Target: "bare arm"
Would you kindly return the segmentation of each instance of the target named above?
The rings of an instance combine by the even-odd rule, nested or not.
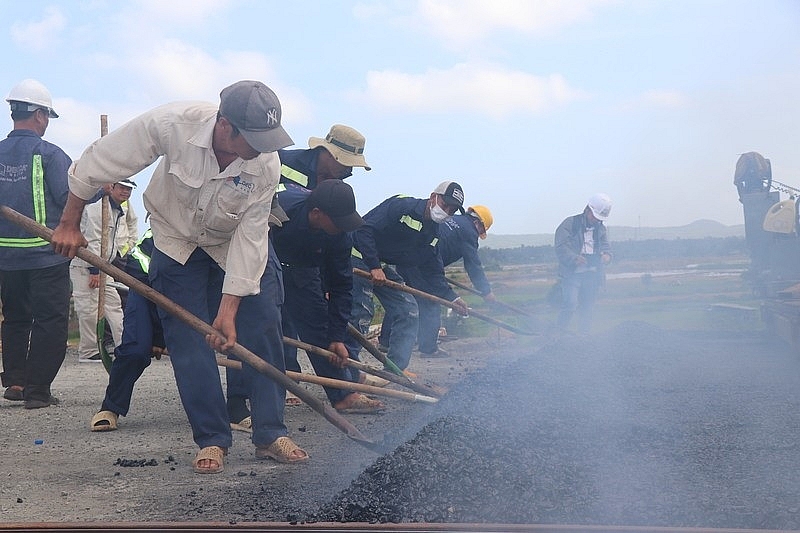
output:
[[[212,326],[223,334],[225,339],[215,335],[207,335],[206,340],[211,347],[217,351],[224,352],[233,347],[237,340],[237,335],[235,322],[241,297],[223,293],[218,312]]]
[[[58,226],[54,230],[51,242],[55,252],[69,258],[75,257],[79,248],[88,246],[87,241],[81,233],[80,228],[81,216],[87,202],[71,192],[70,192]]]

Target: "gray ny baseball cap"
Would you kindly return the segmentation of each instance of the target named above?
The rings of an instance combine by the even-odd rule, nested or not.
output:
[[[249,145],[254,149],[262,153],[273,152],[294,144],[290,137],[281,126],[281,107],[278,98],[271,89],[259,81],[243,80],[223,89],[220,94],[220,114],[237,127]]]

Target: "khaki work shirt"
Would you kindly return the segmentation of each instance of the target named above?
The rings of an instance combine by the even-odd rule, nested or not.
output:
[[[258,294],[260,279],[265,269],[268,255],[268,223],[272,198],[280,177],[280,162],[276,152],[263,154],[252,160],[237,159],[221,172],[212,148],[212,136],[218,108],[213,104],[201,102],[176,102],[153,109],[94,142],[70,168],[69,183],[71,192],[80,198],[90,199],[103,184],[116,182],[134,175],[162,157],[144,193],[144,204],[149,214],[156,248],[183,265],[197,247],[203,248],[225,271],[222,293],[238,296]]]

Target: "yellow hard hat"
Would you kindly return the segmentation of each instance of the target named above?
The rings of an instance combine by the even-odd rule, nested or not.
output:
[[[493,223],[493,219],[492,215],[490,211],[487,207],[480,205],[475,205],[468,208],[468,214],[474,214],[480,220],[484,227],[485,231],[479,236],[484,239],[486,238],[486,233],[489,229]]]

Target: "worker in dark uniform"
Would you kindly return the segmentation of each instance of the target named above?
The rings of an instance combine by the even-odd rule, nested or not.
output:
[[[278,154],[282,165],[280,182],[284,186],[291,183],[313,190],[319,183],[329,179],[343,180],[352,175],[352,167],[363,167],[367,171],[371,170],[364,157],[365,137],[356,130],[347,126],[337,124],[332,126],[328,134],[324,139],[315,137],[309,139],[309,149],[279,150]],[[284,187],[279,186],[279,191]]]
[[[6,400],[23,402],[26,409],[46,408],[59,402],[51,393],[51,386],[65,358],[68,332],[70,298],[69,260],[55,253],[44,239],[31,236],[28,231],[4,218],[0,218],[0,306],[3,316],[0,332],[2,339],[2,385],[7,388],[2,395]],[[69,156],[59,147],[43,139],[51,118],[57,118],[48,89],[37,80],[25,79],[10,90],[7,100],[10,105],[13,130],[0,143],[0,202],[43,225],[52,228],[57,225],[68,196],[67,170],[71,163]]]
[[[468,315],[468,306],[450,287],[445,279],[442,258],[436,246],[438,226],[463,206],[464,194],[460,184],[446,180],[434,190],[427,200],[399,195],[388,198],[364,216],[364,225],[354,232],[353,266],[370,273],[372,283],[359,275],[354,278],[353,301],[351,320],[362,333],[366,334],[374,314],[373,293],[377,297],[392,320],[387,357],[402,370],[409,364],[418,329],[418,308],[414,299],[410,294],[380,285],[386,279],[400,283],[404,281],[393,266],[418,268],[420,275],[428,279],[433,294],[451,301],[457,305],[461,314]],[[357,358],[361,346],[350,336],[347,344],[352,358]]]
[[[363,167],[367,171],[371,170],[364,157],[365,137],[352,127],[337,124],[332,126],[328,134],[324,139],[316,137],[309,138],[308,149],[279,150],[278,154],[281,162],[281,174],[277,192],[282,192],[290,185],[299,186],[312,191],[318,184],[330,179],[343,180],[352,175],[352,167]],[[226,371],[228,375],[227,388],[227,407],[232,427],[238,430],[248,430],[251,422],[244,389],[236,372]],[[286,370],[300,372],[301,368],[297,358],[297,348],[284,344],[284,357]],[[295,339],[300,338],[292,320],[283,320],[283,336]],[[281,211],[280,204],[273,198],[272,212],[277,223],[270,227],[277,227],[285,216]],[[300,405],[300,399],[287,391],[286,396],[286,405]]]
[[[283,268],[285,299],[283,310],[284,330],[288,321],[302,341],[327,349],[342,358],[339,365],[333,364],[323,357],[309,352],[308,356],[317,375],[341,380],[358,382],[359,373],[342,366],[349,355],[344,342],[351,309],[353,278],[351,260],[352,240],[346,232],[352,231],[364,223],[355,208],[355,198],[351,187],[341,180],[328,180],[319,183],[313,192],[291,184],[278,194],[278,201],[289,219],[279,227],[273,228],[271,238]],[[383,403],[356,392],[326,387],[325,391],[333,407],[341,412],[352,413],[372,413],[383,409]]]
[[[147,299],[136,291],[129,291],[124,312],[122,342],[114,351],[114,357],[109,374],[109,381],[100,411],[93,416],[90,425],[90,431],[109,431],[117,429],[118,417],[127,415],[130,406],[134,385],[143,372],[150,364],[153,353],[161,353],[165,345],[156,304]],[[138,280],[149,285],[148,275],[150,259],[154,247],[152,233],[149,228],[126,257],[125,271]]]
[[[466,214],[455,215],[439,224],[437,246],[441,255],[444,266],[450,265],[463,258],[464,267],[473,285],[488,303],[496,300],[485,274],[478,253],[478,238],[485,239],[487,231],[494,221],[488,207],[477,205],[468,208]],[[419,324],[417,340],[420,357],[425,358],[446,357],[450,354],[438,347],[438,336],[441,325],[441,305],[424,298],[416,298],[419,311]],[[436,290],[416,266],[398,266],[397,270],[409,286],[429,293]],[[391,320],[384,320],[379,341],[382,346],[386,346],[391,330]]]
[[[308,142],[309,149],[279,150],[278,154],[281,161],[281,174],[278,192],[286,189],[288,184],[297,185],[312,191],[318,184],[330,179],[343,180],[351,176],[353,167],[362,167],[367,171],[371,170],[364,156],[365,137],[356,130],[348,126],[336,124],[331,127],[329,132],[325,138],[311,137]],[[297,349],[285,344],[284,353],[287,370],[300,372],[300,366],[297,360]],[[298,335],[292,321],[284,321],[284,336],[297,339]],[[299,404],[299,399],[287,392],[287,405]]]

